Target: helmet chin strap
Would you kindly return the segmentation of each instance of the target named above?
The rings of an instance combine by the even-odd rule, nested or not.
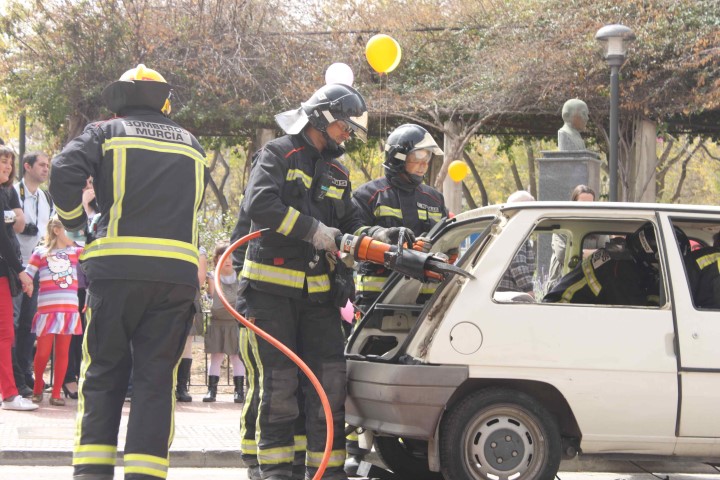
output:
[[[320,131],[321,132],[326,141],[326,145],[325,149],[329,152],[340,152],[341,154],[345,152],[345,149],[333,139],[329,135],[326,129]]]

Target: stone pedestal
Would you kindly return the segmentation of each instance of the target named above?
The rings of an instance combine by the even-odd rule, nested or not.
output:
[[[553,200],[558,201],[569,201],[571,193],[575,186],[582,184],[586,185],[594,190],[599,197],[600,193],[600,167],[601,163],[599,154],[588,150],[579,150],[575,151],[541,151],[541,157],[537,159],[539,172],[538,187],[538,200],[545,201]]]

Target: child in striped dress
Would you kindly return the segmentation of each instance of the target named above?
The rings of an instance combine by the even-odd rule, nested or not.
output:
[[[49,221],[43,245],[36,247],[25,270],[31,278],[39,271],[40,285],[38,295],[38,309],[33,319],[32,330],[37,336],[37,345],[34,363],[35,382],[32,401],[38,403],[42,402],[44,385],[43,376],[55,340],[55,379],[50,400],[50,405],[65,406],[65,401],[59,396],[67,368],[69,347],[72,336],[82,334],[82,326],[78,308],[78,282],[77,271],[78,261],[82,248],[76,246],[68,237],[58,217],[54,216]]]

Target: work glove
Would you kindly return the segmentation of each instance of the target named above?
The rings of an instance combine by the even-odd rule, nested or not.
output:
[[[397,243],[401,232],[404,232],[404,239],[411,247],[415,241],[415,236],[412,231],[404,227],[392,227],[388,228],[380,227],[374,227],[370,234],[371,238],[378,241],[389,244],[395,244]]]
[[[413,245],[413,249],[418,251],[422,251],[424,253],[428,253],[432,247],[432,242],[428,239],[430,238],[421,236],[416,238]]]
[[[341,231],[336,228],[326,226],[322,222],[318,222],[316,228],[312,231],[312,235],[309,241],[318,250],[324,250],[333,253],[337,252],[338,248],[336,244],[336,237],[341,235]]]

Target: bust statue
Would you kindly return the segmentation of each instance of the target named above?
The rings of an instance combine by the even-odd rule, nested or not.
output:
[[[584,141],[579,133],[584,130],[587,124],[589,111],[585,102],[579,99],[571,99],[565,102],[562,111],[562,117],[564,121],[563,127],[558,130],[558,149],[562,151],[584,150],[586,149]]]

